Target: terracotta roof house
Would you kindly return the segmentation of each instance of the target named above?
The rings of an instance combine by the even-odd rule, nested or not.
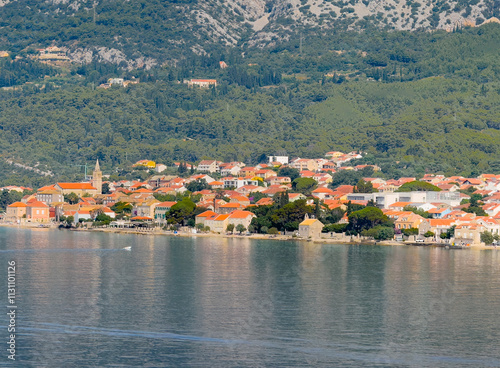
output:
[[[252,219],[256,217],[257,216],[253,213],[249,211],[239,210],[235,210],[229,214],[228,224],[232,224],[236,227],[241,224],[242,225],[248,230],[249,225],[251,224]]]
[[[15,202],[7,206],[6,211],[5,217],[5,221],[16,222],[20,222],[22,218],[26,215],[26,212],[27,204],[20,202]]]
[[[37,201],[32,201],[27,204],[26,209],[26,217],[27,221],[36,222],[50,222],[49,206],[43,202]]]
[[[92,186],[91,183],[56,183],[54,188],[64,194],[76,193],[78,196],[82,196],[86,194],[93,195],[98,194],[98,189]]]

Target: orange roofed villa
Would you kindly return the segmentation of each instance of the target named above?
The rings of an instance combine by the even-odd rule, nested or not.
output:
[[[91,183],[55,183],[55,189],[63,193],[63,194],[67,194],[74,193],[79,196],[82,196],[87,194],[93,196],[99,193],[98,192],[97,188],[93,187]]]

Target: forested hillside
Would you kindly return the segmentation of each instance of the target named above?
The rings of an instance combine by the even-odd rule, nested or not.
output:
[[[174,160],[196,161],[206,157],[257,163],[269,154],[285,150],[290,156],[319,157],[329,150],[362,150],[369,153],[367,160],[380,164],[388,176],[409,175],[431,171],[469,175],[485,171],[500,172],[500,64],[500,25],[489,24],[478,28],[466,28],[452,32],[352,32],[312,35],[304,43],[294,39],[269,49],[243,48],[220,48],[207,55],[199,56],[189,53],[176,64],[130,70],[111,63],[74,64],[64,67],[49,66],[33,60],[26,53],[21,59],[4,58],[0,65],[0,82],[5,88],[0,91],[0,143],[2,158],[51,170],[58,177],[70,177],[82,171],[77,165],[100,159],[105,170],[125,167],[140,159],[154,159],[168,164]],[[50,179],[3,164],[2,184],[24,177],[24,186]],[[186,78],[216,78],[219,86],[209,89],[189,88],[182,81]],[[141,82],[127,87],[95,88],[111,77],[135,78]],[[221,69],[218,61],[225,61],[229,67]]]

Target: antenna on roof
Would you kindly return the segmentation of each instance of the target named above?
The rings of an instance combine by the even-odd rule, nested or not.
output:
[[[84,167],[85,169],[85,175],[84,179],[85,181],[88,180],[87,175],[87,164],[81,165],[83,164],[74,164],[70,166],[75,166]]]

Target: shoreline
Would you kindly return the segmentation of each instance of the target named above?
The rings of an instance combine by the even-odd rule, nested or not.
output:
[[[209,238],[230,238],[241,239],[264,240],[297,241],[318,244],[360,245],[400,246],[415,246],[427,248],[443,248],[448,244],[436,243],[417,243],[401,242],[392,240],[378,241],[362,239],[350,240],[331,238],[305,239],[286,235],[277,235],[255,234],[244,235],[232,234],[206,233],[193,233],[180,231],[176,234],[170,231],[160,230],[146,230],[142,231],[137,229],[119,228],[72,228],[63,230],[74,231],[97,232],[134,235],[155,235],[177,237],[189,237],[194,238],[198,237]],[[22,224],[0,223],[0,227],[5,227],[26,229],[49,230],[59,230],[58,225],[52,224]],[[473,250],[500,250],[500,247],[490,246],[477,245],[461,248],[456,248],[456,250],[468,249]]]

